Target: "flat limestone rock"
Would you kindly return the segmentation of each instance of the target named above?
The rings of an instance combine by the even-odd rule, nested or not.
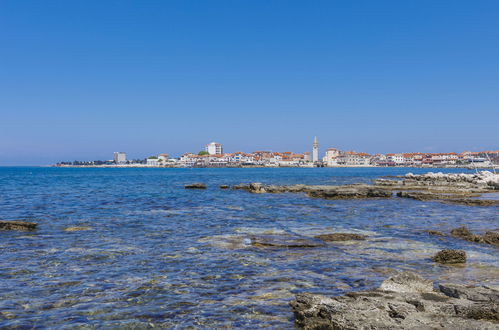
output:
[[[352,233],[331,233],[327,234],[323,234],[315,236],[315,238],[320,239],[327,242],[341,241],[360,240],[365,240],[366,236],[364,235]]]
[[[432,283],[411,272],[404,272],[385,281],[380,289],[354,292],[339,297],[328,297],[321,295],[306,293],[297,294],[294,301],[290,303],[295,316],[295,326],[302,329],[476,329],[497,329],[499,325],[499,313],[497,291],[486,287],[464,287],[447,284],[439,291],[433,290]],[[397,284],[394,291],[393,283]],[[458,292],[459,299],[454,292]],[[383,290],[388,287],[392,290]]]
[[[37,223],[32,222],[20,221],[6,221],[0,220],[0,230],[11,230],[26,231],[35,230],[37,226]]]
[[[258,247],[288,248],[309,248],[320,247],[325,246],[324,242],[319,240],[315,240],[299,236],[285,235],[254,235],[250,237],[251,245]]]

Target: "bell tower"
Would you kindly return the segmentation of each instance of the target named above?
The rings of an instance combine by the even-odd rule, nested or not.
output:
[[[319,160],[318,153],[319,155],[318,148],[318,144],[317,137],[314,137],[313,147],[312,156],[312,161],[315,163],[319,161]]]

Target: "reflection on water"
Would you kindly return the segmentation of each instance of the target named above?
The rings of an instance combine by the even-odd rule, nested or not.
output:
[[[338,184],[364,182],[383,175],[397,175],[410,171],[417,174],[416,169],[92,169],[4,168],[0,170],[0,218],[31,220],[40,223],[36,232],[0,232],[0,327],[139,327],[270,327],[293,328],[293,317],[287,303],[300,291],[334,294],[375,287],[395,270],[413,270],[429,278],[471,283],[499,284],[497,248],[444,237],[428,236],[425,231],[429,229],[445,231],[464,224],[476,232],[498,228],[498,207],[472,207],[394,198],[387,200],[332,200],[311,199],[299,194],[252,194],[242,191],[220,190],[217,185],[256,181],[278,184]],[[316,235],[330,232],[351,232],[368,235],[365,241],[336,242],[311,248],[253,246],[252,239],[256,235],[269,235],[285,241],[289,237],[312,239]],[[465,267],[436,266],[429,258],[441,248],[461,248],[467,251],[469,260]],[[184,190],[183,184],[203,181],[210,186],[206,191]]]

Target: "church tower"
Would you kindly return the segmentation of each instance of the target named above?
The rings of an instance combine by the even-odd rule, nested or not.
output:
[[[314,136],[313,148],[312,157],[312,161],[315,163],[319,161],[319,157],[318,146],[317,138],[315,137]]]

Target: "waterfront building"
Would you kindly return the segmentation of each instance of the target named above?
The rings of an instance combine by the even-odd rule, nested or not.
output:
[[[319,157],[318,142],[316,137],[314,137],[313,147],[312,156],[312,161],[315,163],[319,161]]]
[[[147,158],[146,163],[149,166],[157,166],[159,165],[158,161],[158,157],[154,156],[152,156]]]
[[[126,153],[124,152],[114,152],[114,163],[118,164],[122,164],[126,163]]]
[[[205,148],[205,151],[209,153],[211,155],[219,155],[223,154],[223,148],[222,144],[214,142],[210,142],[212,143],[207,144]]]
[[[323,159],[323,162],[327,165],[325,166],[331,167],[338,166],[338,158],[340,154],[340,152],[338,149],[332,148],[328,148],[330,149],[327,149],[325,156]]]

